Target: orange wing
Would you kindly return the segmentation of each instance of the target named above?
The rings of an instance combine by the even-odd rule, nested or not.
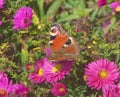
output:
[[[75,60],[76,58],[77,56],[78,58],[79,52],[79,45],[78,45],[75,43],[72,44],[66,47],[64,47],[64,45],[68,38],[67,36],[62,36],[64,37],[59,36],[57,37],[53,40],[53,45],[51,45],[51,52],[52,52],[49,58],[51,60],[57,61],[55,60],[59,61],[64,60]]]
[[[53,41],[53,44],[51,46],[52,51],[56,50],[60,50],[64,45],[65,43],[68,39],[68,37],[61,34],[57,36],[56,37]]]

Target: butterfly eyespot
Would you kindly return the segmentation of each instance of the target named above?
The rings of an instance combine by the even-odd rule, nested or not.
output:
[[[57,36],[55,35],[59,34],[59,29],[56,27],[52,27],[51,30],[50,35],[53,36]]]
[[[55,29],[51,29],[52,34],[53,33],[56,33],[58,31]]]

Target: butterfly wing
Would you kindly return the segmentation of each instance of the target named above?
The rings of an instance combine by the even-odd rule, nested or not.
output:
[[[79,54],[79,46],[77,42],[75,41],[74,40],[72,37],[69,37],[68,33],[62,28],[60,24],[54,24],[52,28],[51,27],[50,37],[50,41],[51,55],[50,54],[49,59],[54,61],[58,60],[56,61],[65,60],[74,60]]]

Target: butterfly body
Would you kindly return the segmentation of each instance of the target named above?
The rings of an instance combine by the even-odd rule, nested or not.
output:
[[[69,60],[75,60],[75,59],[79,54],[79,46],[77,42],[71,37],[69,37],[68,33],[64,30],[60,24],[57,23],[55,24],[51,27],[50,37],[50,41],[49,44],[50,42],[51,56],[50,54],[49,59],[54,61]]]

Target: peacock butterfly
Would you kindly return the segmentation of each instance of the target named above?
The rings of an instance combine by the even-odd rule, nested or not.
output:
[[[75,60],[79,55],[79,51],[80,53],[79,48],[79,43],[75,41],[75,38],[74,40],[72,36],[71,38],[68,34],[68,32],[63,29],[62,25],[58,23],[54,23],[51,28],[50,35],[50,41],[49,41],[51,53],[49,57],[47,58],[50,60],[54,61],[69,60]]]

